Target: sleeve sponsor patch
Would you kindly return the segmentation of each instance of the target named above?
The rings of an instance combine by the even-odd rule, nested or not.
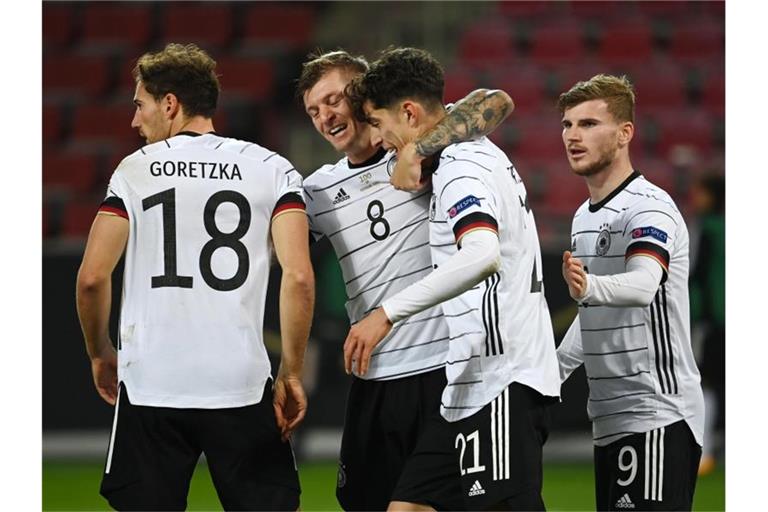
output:
[[[632,239],[647,237],[651,237],[656,239],[663,243],[667,243],[668,236],[666,232],[660,229],[653,227],[649,226],[645,227],[636,228],[632,230]]]
[[[455,204],[448,210],[448,214],[449,218],[453,218],[463,211],[474,205],[481,206],[480,199],[473,195],[470,195],[460,200]]]

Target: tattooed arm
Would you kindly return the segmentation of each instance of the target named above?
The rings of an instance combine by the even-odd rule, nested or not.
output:
[[[398,153],[398,160],[391,179],[393,186],[400,190],[418,190],[427,185],[421,178],[421,164],[424,159],[436,153],[450,144],[477,139],[490,133],[514,110],[514,104],[511,98],[502,90],[477,89],[462,99],[456,102],[444,118],[432,129],[413,142],[405,145]]]

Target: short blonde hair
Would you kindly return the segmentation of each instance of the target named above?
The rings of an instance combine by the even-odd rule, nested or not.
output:
[[[587,101],[601,99],[607,103],[608,110],[618,122],[634,122],[635,104],[635,94],[633,84],[624,76],[619,77],[611,75],[599,74],[586,81],[578,82],[566,92],[559,95],[558,106],[561,115],[568,109]]]

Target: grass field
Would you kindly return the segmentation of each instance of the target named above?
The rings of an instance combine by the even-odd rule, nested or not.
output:
[[[74,511],[109,510],[109,505],[97,494],[103,466],[102,462],[80,462],[44,461],[43,466],[43,510]],[[545,466],[544,497],[548,510],[559,511],[594,510],[592,466],[588,464],[549,464]],[[340,511],[335,498],[336,466],[334,462],[320,463],[304,463],[299,466],[302,489],[301,507],[303,511]],[[723,467],[719,467],[713,474],[699,479],[693,510],[704,511],[725,511],[725,476]],[[188,510],[222,510],[213,488],[206,464],[200,464],[193,478],[188,503]]]

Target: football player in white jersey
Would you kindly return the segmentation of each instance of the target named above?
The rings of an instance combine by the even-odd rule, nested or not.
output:
[[[599,74],[561,94],[559,101],[566,155],[574,173],[585,178],[590,198],[579,207],[573,219],[571,249],[563,254],[563,274],[573,299],[579,303],[579,314],[557,350],[563,381],[579,365],[584,364],[589,385],[588,413],[593,423],[597,510],[691,510],[703,435],[704,407],[700,378],[691,349],[688,287],[689,241],[685,222],[670,195],[647,180],[630,164],[629,146],[634,134],[635,94],[627,78]]]
[[[324,165],[304,181],[311,234],[316,239],[328,237],[342,268],[348,300],[346,306],[352,324],[380,305],[384,298],[408,286],[432,270],[428,234],[428,193],[412,194],[395,190],[389,182],[395,157],[372,140],[370,126],[354,119],[343,91],[352,78],[367,71],[367,62],[342,50],[309,56],[298,81],[297,92],[317,131],[344,157],[333,165]],[[441,308],[436,307],[400,324],[374,355],[367,375],[354,375],[349,394],[340,457],[337,497],[344,510],[383,510],[389,506],[401,510],[425,508],[454,509],[463,507],[460,483],[454,471],[454,459],[450,451],[435,445],[436,432],[444,421],[439,414],[440,396],[445,385],[444,368],[448,345],[448,331]],[[431,147],[443,147],[456,139],[479,137],[496,127],[512,110],[513,104],[505,92],[477,90],[456,104],[442,124],[427,135]]]
[[[452,144],[432,158],[429,234],[433,269],[418,281],[385,299],[383,304],[353,326],[345,343],[345,365],[365,375],[376,351],[386,350],[388,333],[441,302],[450,337],[446,371],[447,379],[439,410],[448,423],[435,433],[434,445],[448,447],[453,453],[453,470],[461,479],[465,508],[472,510],[542,510],[542,447],[548,433],[548,404],[557,401],[560,386],[553,333],[541,277],[541,257],[536,227],[521,178],[505,154],[485,137],[477,141]],[[398,151],[431,129],[447,115],[442,102],[443,74],[440,64],[426,52],[412,47],[386,50],[363,76],[353,81],[347,91],[358,118],[369,121],[388,147]]]
[[[258,145],[216,135],[212,122],[219,92],[214,60],[195,45],[170,44],[161,52],[144,54],[134,67],[136,111],[132,123],[148,144],[122,160],[111,178],[106,196],[92,225],[77,281],[77,308],[97,390],[116,409],[100,493],[119,510],[184,510],[190,481],[201,452],[205,454],[219,498],[226,510],[297,510],[300,492],[297,471],[288,437],[304,417],[307,401],[300,381],[314,302],[314,278],[308,251],[308,227],[299,175],[286,159]],[[281,361],[274,387],[262,331],[271,249],[283,269],[280,295]],[[126,254],[117,353],[108,334],[112,273],[122,254]]]

